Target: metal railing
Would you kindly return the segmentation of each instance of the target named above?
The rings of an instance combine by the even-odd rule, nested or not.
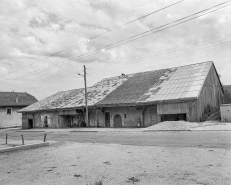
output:
[[[21,137],[22,143],[23,146],[25,144],[24,135],[16,135],[18,136],[14,135],[6,134],[5,140],[5,144],[9,144],[8,143],[9,136],[10,137],[14,138]],[[43,142],[46,142],[47,134],[48,133],[43,133],[45,134],[38,134],[33,136],[43,136]]]

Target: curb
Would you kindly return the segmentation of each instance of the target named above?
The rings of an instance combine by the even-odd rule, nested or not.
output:
[[[231,130],[190,130],[193,131],[223,131],[221,132],[226,131],[231,131]]]
[[[175,132],[173,131],[178,132],[190,132],[205,131],[231,131],[231,130],[196,130],[192,129],[194,130],[150,130],[140,131],[143,132]]]
[[[188,132],[193,131],[191,130],[145,130],[140,132],[175,132],[173,131],[180,132],[185,132],[183,131]]]
[[[68,132],[101,132],[99,131],[78,131],[75,130],[71,131]]]
[[[47,131],[35,130],[17,130],[14,132],[45,132]]]
[[[21,150],[40,147],[47,146],[51,145],[50,144],[49,142],[44,142],[42,143],[31,144],[19,146],[6,148],[0,149],[0,153],[9,152]]]

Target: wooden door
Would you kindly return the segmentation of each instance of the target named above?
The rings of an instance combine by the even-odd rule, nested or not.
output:
[[[110,127],[110,114],[111,113],[107,112],[105,114],[105,127]]]
[[[122,127],[122,117],[118,114],[114,116],[114,127]]]

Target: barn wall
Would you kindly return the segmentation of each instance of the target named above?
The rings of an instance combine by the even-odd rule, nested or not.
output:
[[[89,114],[89,122],[91,127],[95,127],[99,126],[100,127],[105,127],[105,121],[104,114],[101,110],[97,109],[94,109],[90,111]],[[97,126],[97,121],[98,121],[98,125]]]
[[[27,129],[28,127],[28,119],[32,119],[32,121],[34,117],[33,113],[22,113],[22,129]],[[33,125],[34,127],[34,122]]]
[[[59,115],[58,111],[43,111],[41,112],[35,112],[34,115],[34,125],[35,129],[37,127],[44,127],[44,124],[45,116],[47,116],[47,121],[48,127],[53,128],[60,128],[59,123],[59,118],[58,114]]]
[[[189,107],[188,102],[177,102],[175,103],[170,103],[158,104],[157,107],[157,113],[159,117],[158,118],[158,124],[161,120],[161,115],[164,115],[169,114],[167,115],[174,114],[172,115],[179,114],[186,114],[186,118],[187,120],[191,119],[189,117]]]
[[[189,111],[188,103],[167,103],[165,104],[159,104],[157,107],[157,113],[160,114],[173,114],[188,113]]]
[[[134,107],[115,107],[111,108],[105,108],[105,112],[110,112],[110,127],[114,127],[114,116],[118,114],[122,117],[122,121],[123,127],[137,127],[142,125],[142,121],[143,119],[142,114],[143,110],[142,109],[138,110]]]
[[[199,122],[201,117],[202,117],[204,110],[205,107],[209,104],[215,107],[219,107],[223,100],[223,94],[219,80],[219,78],[216,73],[214,65],[213,64],[210,70],[200,93],[198,100],[192,102],[191,101],[189,105],[190,107],[190,121],[195,121]]]

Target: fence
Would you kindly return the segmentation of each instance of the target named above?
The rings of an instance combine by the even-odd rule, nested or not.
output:
[[[8,144],[8,141],[9,137],[16,138],[21,137],[22,143],[23,146],[25,144],[24,139],[24,135],[20,135],[16,136],[14,135],[6,134],[6,137],[5,144]],[[41,134],[33,135],[34,136],[43,136],[43,142],[46,142],[47,133],[43,133],[45,134]]]

